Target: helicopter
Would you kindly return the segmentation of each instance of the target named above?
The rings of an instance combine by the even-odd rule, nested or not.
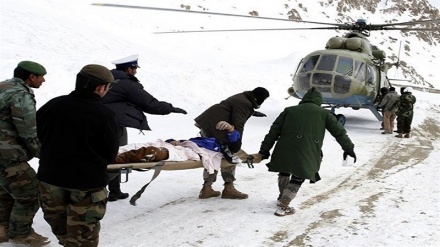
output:
[[[357,110],[362,108],[370,110],[380,122],[384,119],[375,105],[380,95],[380,89],[384,87],[389,88],[391,83],[387,75],[388,69],[395,65],[398,69],[400,57],[396,63],[385,62],[386,54],[376,46],[371,44],[368,38],[372,31],[386,31],[390,30],[407,31],[439,31],[438,26],[412,28],[416,25],[434,23],[440,23],[440,19],[425,20],[382,24],[368,24],[365,19],[359,19],[353,23],[332,23],[286,19],[259,16],[254,13],[247,15],[233,14],[203,11],[193,11],[187,6],[180,6],[185,9],[176,9],[126,5],[93,3],[97,6],[131,8],[160,11],[167,11],[197,14],[215,15],[272,20],[324,25],[327,26],[317,27],[265,29],[237,29],[203,30],[173,31],[156,32],[156,34],[183,33],[218,32],[268,31],[313,30],[345,30],[349,32],[344,35],[332,37],[326,43],[324,49],[311,52],[300,61],[295,72],[292,77],[293,83],[287,90],[289,96],[301,99],[310,88],[314,87],[322,93],[324,108],[328,108],[343,126],[346,122],[346,117],[342,114],[336,114],[335,109],[342,107]]]

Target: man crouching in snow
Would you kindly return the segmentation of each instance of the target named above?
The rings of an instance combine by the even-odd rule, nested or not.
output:
[[[273,123],[268,133],[261,144],[259,153],[261,154],[263,159],[269,158],[272,147],[276,143],[270,163],[267,164],[269,171],[275,172],[279,172],[278,183],[280,193],[278,198],[277,209],[274,215],[281,216],[290,215],[295,213],[294,208],[288,206],[295,197],[305,179],[309,179],[311,183],[319,181],[320,177],[318,173],[322,157],[321,150],[326,130],[328,130],[340,145],[344,151],[343,157],[346,159],[347,155],[353,157],[356,163],[356,156],[353,150],[354,146],[347,134],[345,129],[336,119],[331,112],[321,107],[322,101],[322,94],[312,86],[304,96],[298,106],[286,107]]]

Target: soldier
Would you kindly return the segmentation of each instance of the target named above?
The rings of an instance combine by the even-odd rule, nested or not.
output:
[[[195,119],[195,124],[200,130],[202,137],[213,137],[221,147],[221,151],[228,162],[234,164],[228,167],[221,168],[221,174],[224,181],[224,189],[222,193],[218,191],[213,190],[212,185],[216,180],[218,170],[211,174],[205,169],[203,173],[204,183],[199,195],[200,200],[220,196],[227,199],[247,199],[248,195],[237,190],[234,187],[236,163],[240,163],[240,159],[233,154],[237,152],[241,149],[243,132],[245,124],[251,116],[264,117],[265,113],[257,112],[253,109],[258,109],[261,105],[269,96],[268,90],[262,87],[258,87],[250,91],[246,91],[232,96],[210,107]]]
[[[151,130],[148,124],[147,119],[144,113],[159,115],[167,115],[171,113],[175,113],[188,114],[185,110],[175,107],[170,103],[158,100],[148,92],[144,90],[142,85],[136,76],[138,67],[138,55],[134,55],[111,62],[116,65],[116,69],[110,70],[114,77],[118,81],[107,94],[103,97],[102,102],[116,114],[116,121],[118,128],[119,146],[128,145],[127,127],[136,128],[140,130]],[[115,201],[121,199],[125,199],[130,195],[127,193],[122,193],[120,186],[120,174],[118,170],[118,174],[113,173],[109,185],[109,201]]]
[[[411,126],[414,112],[413,111],[413,106],[416,102],[416,97],[412,95],[412,87],[406,87],[401,90],[401,95],[396,102],[397,112],[397,132],[398,134],[394,137],[400,138],[404,138],[402,137],[409,138],[410,136]]]
[[[274,214],[277,216],[284,216],[294,214],[295,212],[294,208],[289,206],[290,202],[295,198],[303,182],[307,179],[312,183],[316,182],[320,180],[319,172],[322,156],[321,150],[326,130],[334,137],[344,151],[343,156],[344,160],[349,156],[353,157],[356,163],[356,155],[354,152],[354,146],[347,134],[345,129],[336,119],[331,112],[321,107],[322,101],[322,94],[316,88],[312,87],[303,97],[299,105],[285,108],[273,123],[268,133],[265,137],[261,144],[259,153],[261,154],[263,159],[269,158],[271,149],[275,145],[272,157],[270,161],[267,165],[270,172],[278,172],[278,185],[280,194],[278,195],[277,209]]]
[[[111,110],[100,103],[100,99],[107,93],[114,79],[110,71],[103,66],[91,64],[83,67],[77,75],[75,90],[68,95],[58,97],[51,100],[44,105],[37,111],[38,137],[41,142],[41,152],[40,163],[37,175],[39,182],[41,204],[45,219],[51,227],[60,244],[64,246],[98,246],[100,226],[100,221],[104,216],[106,210],[107,194],[106,186],[108,181],[107,165],[115,159],[118,151],[118,139],[114,114]]]
[[[15,244],[25,244],[29,246],[43,246],[49,243],[49,239],[38,234],[32,228],[33,219],[39,208],[38,195],[38,184],[35,171],[27,162],[34,157],[40,157],[40,143],[37,137],[35,96],[31,88],[39,88],[45,80],[46,69],[38,63],[30,61],[21,61],[15,69],[13,78],[5,81],[0,82],[0,243],[9,241]]]
[[[384,121],[383,120],[384,126],[384,130],[381,134],[392,134],[393,132],[394,126],[394,122],[396,118],[396,115],[397,107],[395,107],[395,102],[398,100],[399,96],[396,91],[394,87],[390,87],[389,91],[385,96],[379,103],[379,107],[383,109],[383,113]]]
[[[379,105],[384,97],[385,97],[389,90],[387,87],[383,87],[380,89],[380,93],[377,96],[375,100],[374,105],[378,111],[381,111],[381,107],[379,107]],[[381,124],[380,130],[384,130],[384,121],[382,121]],[[382,114],[383,118],[384,117],[383,115],[383,111]]]

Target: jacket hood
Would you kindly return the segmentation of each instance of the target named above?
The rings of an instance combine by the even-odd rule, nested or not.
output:
[[[307,103],[313,103],[319,106],[321,106],[323,99],[322,100],[322,95],[315,87],[311,87],[303,97],[300,103],[298,104]]]

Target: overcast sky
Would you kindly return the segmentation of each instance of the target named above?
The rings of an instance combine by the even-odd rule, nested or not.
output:
[[[429,2],[434,6],[437,8],[440,8],[440,0],[430,0]]]

